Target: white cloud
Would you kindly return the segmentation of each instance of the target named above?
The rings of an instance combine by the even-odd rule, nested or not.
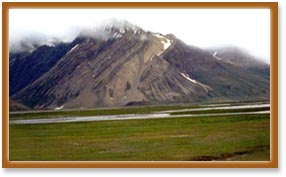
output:
[[[164,34],[172,33],[190,45],[195,45],[201,47],[209,47],[228,44],[236,45],[246,49],[253,54],[262,58],[269,63],[270,53],[270,9],[127,9],[37,9],[9,9],[9,33],[10,41],[15,41],[29,35],[40,34],[47,36],[60,38],[67,41],[74,38],[81,28],[86,27],[93,27],[98,25],[104,20],[112,18],[127,20],[147,30]]]

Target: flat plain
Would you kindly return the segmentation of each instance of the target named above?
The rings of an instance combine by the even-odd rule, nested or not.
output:
[[[183,106],[139,107],[135,108],[88,110],[54,111],[44,112],[10,113],[10,121],[15,120],[46,118],[59,118],[69,116],[83,116],[116,115],[135,114],[171,112],[172,117],[148,119],[120,120],[109,120],[82,122],[45,123],[31,124],[16,124],[10,123],[9,128],[9,160],[14,161],[128,161],[209,161],[213,160],[232,161],[270,161],[270,118],[269,107],[259,107],[219,109],[219,107],[225,106],[217,104],[216,109],[193,111],[191,110],[205,107],[207,105]],[[241,115],[231,115],[231,113],[245,113]],[[246,105],[250,103],[241,103],[237,105]],[[225,113],[225,115],[215,115],[219,113]],[[236,106],[237,104],[230,104],[230,106]]]

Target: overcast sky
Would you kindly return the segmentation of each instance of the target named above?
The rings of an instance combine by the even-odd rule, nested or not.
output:
[[[103,21],[113,18],[120,20],[126,20],[139,26],[146,30],[167,34],[171,33],[188,44],[204,48],[225,45],[235,45],[243,48],[247,50],[252,54],[261,58],[269,64],[270,52],[270,9],[128,9],[130,10],[122,9],[9,9],[9,32],[10,42],[14,42],[30,36],[43,36],[54,37],[69,41],[76,37],[75,35],[83,28],[87,28],[97,26]]]

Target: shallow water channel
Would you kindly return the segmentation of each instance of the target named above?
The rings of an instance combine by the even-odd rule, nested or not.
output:
[[[176,112],[194,111],[215,110],[223,110],[238,109],[255,108],[259,108],[270,107],[270,104],[258,104],[256,105],[248,105],[232,106],[210,107],[198,108],[186,109],[176,110],[172,110],[157,112],[149,114],[129,114],[115,115],[93,116],[71,117],[52,118],[38,119],[34,119],[12,120],[8,122],[11,124],[37,124],[56,123],[79,122],[100,121],[117,120],[121,120],[144,119],[149,119],[168,118],[191,117],[202,117],[209,116],[207,117],[216,116],[239,115],[259,114],[263,114],[270,113],[270,111],[269,110],[265,111],[261,111],[241,112],[234,112],[218,113],[196,114],[171,115],[171,113]]]

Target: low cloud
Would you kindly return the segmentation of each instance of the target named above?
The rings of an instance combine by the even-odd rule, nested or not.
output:
[[[142,29],[137,26],[125,20],[108,19],[108,20],[103,21],[98,25],[91,26],[87,27],[73,27],[69,29],[67,33],[60,35],[53,35],[34,33],[30,32],[24,35],[20,33],[19,37],[15,37],[9,41],[9,48],[10,52],[31,52],[40,46],[44,45],[53,46],[63,42],[69,42],[73,41],[77,37],[87,37],[95,39],[106,40],[112,38],[121,37],[123,33],[127,30],[137,30]],[[116,30],[116,33],[113,31]]]

